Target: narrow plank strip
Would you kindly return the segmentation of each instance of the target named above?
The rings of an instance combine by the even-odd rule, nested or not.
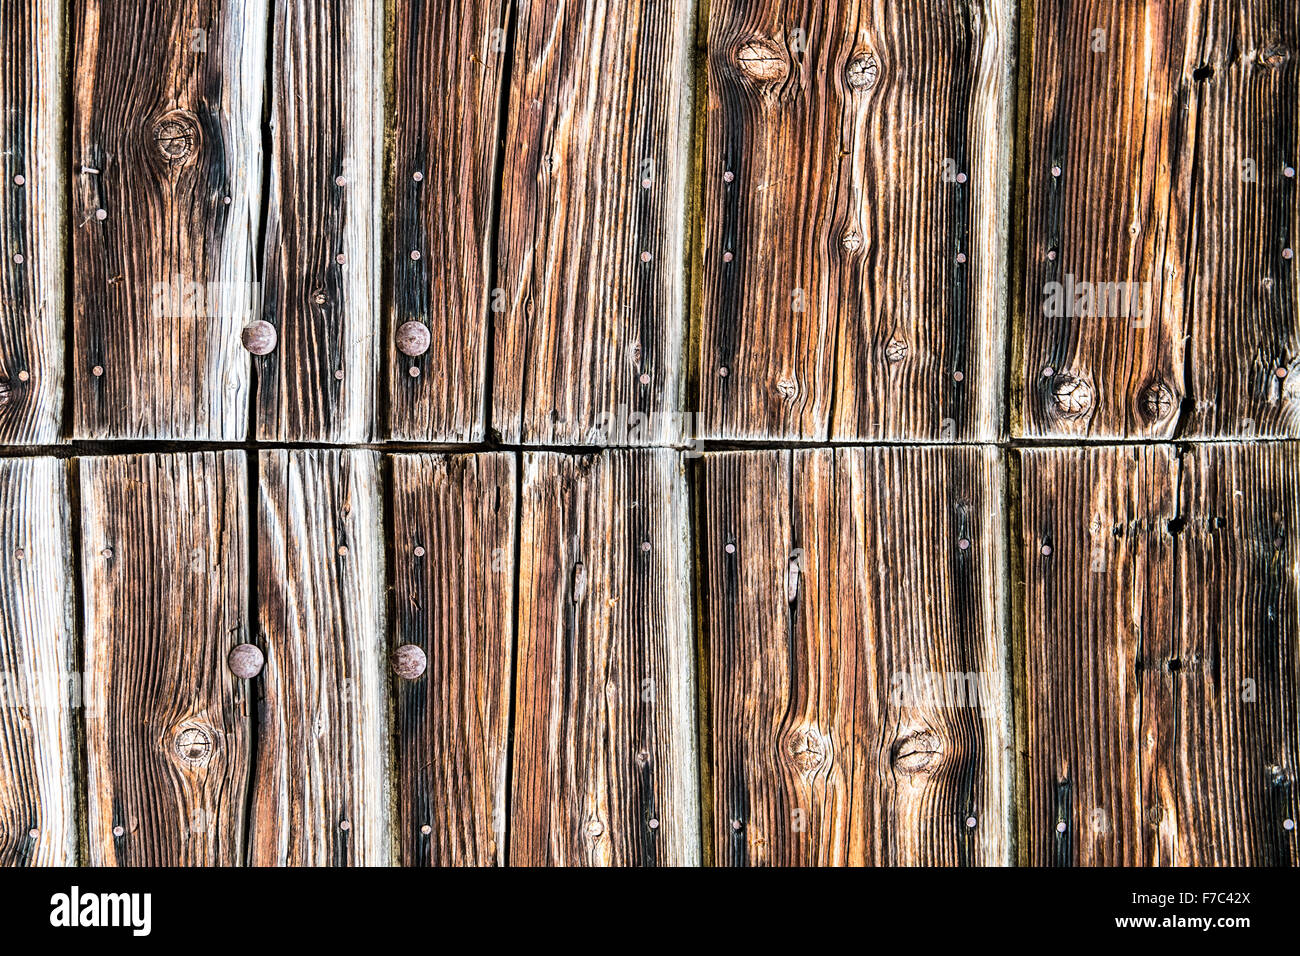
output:
[[[80,0],[74,4],[73,175],[71,206],[74,364],[67,372],[74,401],[73,437],[241,440],[246,436],[249,374],[239,335],[256,300],[255,267],[261,199],[261,133],[266,13],[265,0],[202,0],[184,5],[152,0]]]
[[[402,865],[504,865],[505,849],[513,624],[516,486],[514,455],[496,453],[476,455],[405,455],[393,457],[395,600],[394,640],[400,645],[415,645],[425,654],[428,669],[419,677],[397,677],[397,782]]]
[[[487,343],[494,182],[503,67],[507,57],[507,19],[511,5],[505,0],[461,0],[431,7],[420,0],[397,0],[394,13],[393,80],[395,105],[392,176],[393,226],[389,247],[392,286],[389,343],[389,428],[392,438],[427,441],[481,441],[484,437]],[[430,332],[428,350],[415,356],[401,350],[400,328],[410,322],[420,323]]]
[[[623,5],[571,4],[548,0],[519,5],[508,114],[497,270],[507,309],[494,322],[493,426],[506,442],[566,444],[666,444],[680,438],[683,370],[686,202],[691,99],[688,57],[692,4],[686,0],[637,0]]]
[[[701,554],[710,676],[714,796],[714,852],[719,865],[997,865],[1010,858],[1011,744],[1004,615],[1002,471],[997,451],[969,449],[859,449],[737,452],[708,455],[704,462]]]
[[[253,360],[257,379],[255,435],[261,440],[364,442],[373,434],[379,360],[380,194],[383,147],[383,5],[376,0],[332,0],[319,4],[276,3],[273,39],[270,182],[262,318],[277,329],[276,349]]]
[[[0,596],[0,866],[48,865],[69,866],[77,864],[76,787],[74,777],[75,742],[73,716],[77,689],[73,613],[73,578],[67,464],[47,457],[0,461],[0,565],[4,570]]]
[[[687,503],[681,459],[676,452],[639,450],[578,457],[549,453],[526,454],[523,464],[510,862],[517,865],[692,865],[700,861],[694,682],[694,643],[691,625]]]
[[[226,666],[230,649],[247,639],[247,519],[244,453],[229,451],[82,459],[81,464],[81,552],[83,585],[89,853],[91,865],[235,865],[241,861],[250,739],[247,687]]]
[[[6,0],[0,4],[0,34],[6,38],[6,60],[0,68],[0,100],[7,110],[0,147],[0,334],[0,444],[50,444],[59,441],[63,405],[65,224],[67,196],[65,124],[62,120],[65,0]]]
[[[699,404],[704,437],[739,439],[887,438],[920,441],[991,439],[1001,434],[1005,256],[1011,105],[1012,7],[1010,0],[875,6],[858,0],[784,3],[720,0],[709,5],[709,113],[704,168],[703,298]]]
[[[388,788],[388,705],[383,638],[384,616],[383,528],[378,453],[357,450],[299,451],[261,451],[257,565],[259,637],[267,659],[258,686],[258,739],[249,830],[250,865],[388,865],[391,842]]]

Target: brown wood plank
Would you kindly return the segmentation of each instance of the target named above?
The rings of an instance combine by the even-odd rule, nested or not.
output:
[[[681,457],[675,452],[638,450],[579,457],[548,453],[526,454],[523,462],[510,861],[514,865],[693,865],[700,860],[694,677],[694,640],[691,626],[687,499]]]
[[[714,857],[718,865],[996,865],[1010,861],[1011,745],[1004,616],[1002,470],[996,449],[858,449],[712,453],[704,459],[700,551],[711,704]]]
[[[257,684],[257,747],[249,828],[249,862],[253,865],[388,865],[391,839],[388,790],[388,707],[384,644],[384,574],[378,453],[358,450],[266,451],[259,453],[260,479],[257,558],[259,642],[265,651],[265,667]]]
[[[741,439],[881,438],[927,441],[997,438],[1002,421],[1006,209],[1010,153],[1012,2],[992,0],[969,4],[940,0],[880,7],[856,0],[745,3],[721,0],[709,4],[708,117],[703,172],[704,204],[699,408],[705,437]]]
[[[379,223],[383,146],[383,5],[375,0],[332,0],[318,4],[277,3],[272,41],[270,171],[262,319],[277,329],[277,344],[271,352],[256,357],[256,437],[269,441],[365,442],[373,435],[380,348],[379,327],[380,254]]]
[[[640,0],[617,6],[544,2],[519,4],[509,102],[497,257],[505,311],[494,318],[493,427],[506,442],[569,444],[664,444],[680,437],[685,319],[685,226],[691,101],[688,56],[692,25],[690,2]]]
[[[241,440],[246,435],[249,373],[240,335],[255,301],[255,267],[261,199],[261,133],[266,11],[264,0],[203,1],[181,4],[151,0],[75,0],[72,5],[73,38],[72,197],[69,211],[73,265],[73,365],[66,371],[73,399],[73,437]]]
[[[395,3],[392,77],[395,114],[393,122],[392,217],[389,245],[392,284],[389,341],[389,428],[392,438],[429,441],[481,441],[485,434],[487,341],[495,169],[503,66],[507,57],[507,19],[511,5],[505,0],[470,0],[431,6],[418,0],[399,0]],[[398,330],[414,321],[429,330],[427,350],[413,355]]]
[[[250,739],[247,686],[227,669],[229,650],[247,639],[247,519],[244,453],[228,451],[83,459],[80,465],[82,580],[83,584],[89,861],[92,865],[234,865],[241,861]]]
[[[394,642],[421,650],[427,670],[397,675],[397,747],[395,777],[399,810],[402,865],[502,865],[505,861],[515,557],[516,476],[513,454],[492,453],[475,455],[402,455],[393,457],[393,553],[395,590]]]
[[[1300,434],[1300,387],[1280,376],[1300,372],[1297,326],[1300,303],[1289,253],[1299,226],[1295,176],[1300,130],[1296,122],[1297,72],[1285,64],[1300,43],[1300,9],[1279,0],[1191,3],[1049,0],[1038,5],[1033,16],[1025,159],[1023,345],[1014,385],[1018,435],[1096,438]]]
[[[73,775],[76,750],[73,715],[79,689],[74,646],[72,554],[67,469],[65,462],[47,458],[0,460],[0,666],[0,866],[50,865],[67,867],[77,863],[77,786]]]
[[[0,444],[52,444],[60,439],[63,393],[65,282],[65,240],[67,193],[65,124],[61,116],[64,99],[64,0],[6,0],[0,4],[0,32],[6,39],[5,63],[0,69],[0,99],[7,111],[0,147],[0,344]]]

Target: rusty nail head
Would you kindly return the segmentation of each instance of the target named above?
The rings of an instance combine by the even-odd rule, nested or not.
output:
[[[1290,247],[1284,248],[1282,254],[1284,259],[1290,260],[1293,256],[1293,250]]]
[[[1054,375],[1055,371],[1052,366],[1048,366],[1043,369],[1041,373],[1043,377],[1050,377]]]
[[[652,180],[647,178],[648,179],[643,179],[641,184],[643,188],[647,189],[651,188],[652,184]]]
[[[718,373],[720,377],[727,377],[729,373],[729,369],[725,366],[719,367]]]
[[[113,835],[117,837],[121,837],[124,833],[124,828],[120,825],[115,825],[112,830]]]
[[[650,262],[652,257],[650,251],[644,251],[640,254],[640,258],[642,262]]]
[[[229,195],[223,198],[223,204],[229,205],[232,201],[232,199]]]
[[[418,367],[411,366],[408,371],[410,376],[414,378],[419,377],[420,371]]]
[[[1060,165],[1053,165],[1051,168],[1051,175],[1055,178],[1060,176],[1062,172]]]
[[[399,349],[403,354],[413,357],[423,354],[428,350],[431,344],[431,334],[429,329],[424,323],[417,321],[407,321],[398,328],[396,342]]]
[[[106,559],[111,559],[113,556],[113,552],[112,548],[104,548],[101,552],[102,557]]]
[[[417,679],[425,672],[427,665],[427,658],[423,649],[417,645],[411,644],[403,644],[396,649],[393,656],[393,670],[399,677],[409,680]]]
[[[648,822],[648,826],[652,829],[657,829],[659,826],[659,820],[656,818],[651,818]]]
[[[737,831],[741,830],[743,825],[740,820],[733,820],[731,825],[733,830]]]
[[[350,821],[345,819],[340,822],[339,826],[341,830],[345,831],[349,831],[351,827]]]
[[[976,817],[972,816],[968,816],[965,821],[966,826],[969,828],[974,828],[977,824]]]
[[[421,254],[419,250],[412,250],[410,253],[410,258],[413,260],[418,260],[421,258]]]
[[[91,369],[93,376],[99,377],[104,374],[104,370],[102,366],[96,365]]]
[[[238,677],[244,679],[250,679],[257,676],[262,670],[264,665],[264,655],[260,648],[250,643],[241,643],[232,648],[227,659],[229,670]]]
[[[335,371],[334,376],[336,380],[342,380],[344,377],[344,369],[339,369]]]
[[[18,373],[19,380],[25,382],[29,380],[30,376],[26,370],[23,370]]]
[[[103,208],[95,210],[95,218],[101,221],[107,219],[107,212]]]
[[[1285,177],[1290,178],[1294,177],[1295,172],[1294,167],[1288,166],[1284,168],[1283,173]],[[19,179],[22,177],[18,177]]]
[[[965,263],[967,260],[965,253],[958,253],[956,259],[958,263]]]
[[[429,824],[423,824],[421,827],[421,833],[426,834],[426,835],[430,833],[432,828]]]
[[[14,554],[15,559],[20,561],[25,558],[25,552],[23,548],[15,549]]]
[[[341,265],[346,263],[346,255],[340,252],[335,258],[336,262]]]
[[[24,260],[23,254],[15,254],[13,257],[13,261],[17,264],[22,264]]]
[[[651,376],[647,373],[643,373],[639,376],[639,380],[641,384],[649,384],[651,380]]]
[[[1050,544],[1043,544],[1041,547],[1041,553],[1046,556],[1052,554],[1052,548]]]
[[[346,545],[340,545],[337,550],[338,556],[346,556],[349,550]]]
[[[961,538],[958,542],[958,546],[960,550],[967,550],[970,546],[970,541],[966,538]]]
[[[25,178],[22,174],[14,176],[13,182],[17,185],[21,186],[25,184]]]
[[[964,380],[964,373],[961,371],[955,371],[953,374],[954,381],[960,382]]]
[[[426,552],[424,546],[416,546],[414,550],[415,556],[419,557],[423,557]]]
[[[734,257],[732,252],[728,251],[723,254],[723,262],[732,262]]]
[[[417,182],[421,182],[424,177],[422,171],[415,171],[412,176],[413,180]]]
[[[736,548],[734,543],[728,543],[725,547],[726,553],[731,554],[735,553]]]
[[[1276,371],[1277,378],[1285,378],[1288,373],[1287,369],[1283,367],[1279,367]]]
[[[276,328],[265,320],[256,320],[241,330],[241,341],[245,349],[253,355],[267,355],[277,347],[278,335]]]
[[[27,832],[30,838],[35,839],[39,837],[39,829],[34,827]]]
[[[957,174],[956,180],[959,184],[963,184],[967,182],[967,175],[963,172]]]
[[[723,177],[724,181],[729,183],[735,180],[734,173],[730,170],[724,171]]]
[[[347,182],[345,176],[340,175],[335,178],[335,184],[340,187],[345,186]]]
[[[646,540],[641,542],[640,548],[642,552],[649,552],[651,549],[651,545],[650,541]]]
[[[1067,828],[1067,825],[1065,821],[1059,821],[1056,827],[1057,832],[1062,833],[1066,832]]]
[[[1295,829],[1295,823],[1293,819],[1288,818],[1284,821],[1283,825],[1285,829],[1289,831]]]

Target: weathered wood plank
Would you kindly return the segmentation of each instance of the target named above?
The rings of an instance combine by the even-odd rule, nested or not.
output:
[[[494,321],[493,426],[505,442],[568,444],[664,444],[680,437],[685,338],[685,229],[691,98],[688,53],[692,25],[690,0],[638,0],[621,6],[544,2],[520,4],[510,92],[497,257],[505,310]]]
[[[1294,173],[1300,133],[1296,120],[1297,72],[1285,65],[1300,41],[1300,9],[1277,0],[1235,3],[1092,2],[1047,0],[1033,12],[1026,150],[1023,347],[1014,385],[1018,435],[1060,437],[1169,437],[1175,435],[1300,434],[1300,389],[1282,378],[1300,372],[1297,320],[1300,310],[1291,249],[1300,224]]]
[[[270,177],[262,319],[277,329],[277,347],[253,360],[257,376],[255,436],[264,441],[364,442],[373,434],[379,361],[380,214],[383,144],[383,4],[373,0],[333,0],[320,4],[276,3],[273,39]]]
[[[203,0],[182,5],[153,0],[80,0],[74,3],[74,96],[72,146],[75,179],[71,202],[74,364],[67,371],[73,398],[73,437],[241,440],[246,435],[249,373],[239,336],[255,301],[255,266],[261,199],[261,132],[266,0]]]
[[[398,643],[396,786],[399,804],[401,860],[404,865],[504,865],[505,857],[513,625],[516,486],[514,455],[498,453],[454,456],[406,455],[393,457],[393,553],[395,592],[394,640]],[[428,669],[403,671],[400,660],[410,646],[420,649]]]
[[[266,662],[258,686],[257,724],[258,736],[249,829],[249,862],[253,865],[388,865],[391,841],[388,786],[388,704],[384,649],[384,587],[382,521],[378,454],[362,450],[298,451],[261,451],[257,565],[259,636]]]
[[[1010,861],[1011,744],[1004,617],[1002,471],[997,450],[877,449],[736,452],[708,455],[704,462],[700,551],[705,624],[710,672],[714,855],[718,865],[994,865]]]
[[[389,346],[389,428],[392,438],[429,441],[481,441],[485,434],[487,341],[495,169],[503,68],[507,55],[507,21],[510,5],[506,0],[468,0],[430,7],[421,0],[396,0],[392,71],[395,103],[392,182],[393,222],[389,247],[392,286]],[[398,332],[413,321],[428,330],[428,342],[415,342]]]
[[[92,865],[233,865],[241,862],[250,736],[247,687],[227,669],[229,650],[247,639],[247,520],[244,453],[230,451],[82,459],[81,464],[81,556],[83,581],[89,860]]]
[[[67,196],[65,124],[62,120],[65,0],[3,0],[0,4],[0,34],[6,38],[6,59],[0,70],[0,103],[6,104],[0,143],[0,336],[0,444],[50,444],[60,440],[63,396],[65,267],[64,239]]]
[[[78,703],[74,649],[73,590],[67,464],[47,457],[0,461],[0,565],[4,570],[0,593],[0,866],[44,865],[71,866],[77,862],[77,789],[74,778],[75,743],[72,708]]]
[[[517,865],[693,865],[700,860],[694,677],[694,642],[691,624],[687,501],[681,459],[676,452],[639,450],[575,457],[551,453],[527,454],[523,461],[510,862]]]
[[[1000,0],[955,5],[947,0],[878,7],[856,0],[788,5],[721,0],[709,5],[708,120],[704,166],[703,288],[699,401],[703,436],[714,438],[967,440],[998,438],[1002,421],[1006,210],[1010,153],[1012,2]]]

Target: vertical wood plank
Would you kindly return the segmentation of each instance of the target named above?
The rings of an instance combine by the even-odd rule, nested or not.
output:
[[[506,309],[494,321],[493,426],[504,441],[548,444],[669,443],[680,437],[683,370],[686,202],[691,99],[688,56],[692,6],[689,0],[574,5],[549,1],[519,5],[505,148],[506,157],[497,256]]]
[[[397,677],[397,769],[402,865],[504,865],[505,857],[514,594],[516,481],[514,455],[494,453],[475,455],[402,455],[393,457],[395,641],[421,649],[428,669],[413,678]]]
[[[95,866],[234,865],[241,862],[250,739],[247,687],[227,669],[228,652],[247,637],[247,521],[244,453],[230,451],[82,459],[81,464],[81,553],[84,611],[89,862]]]
[[[383,634],[385,597],[379,461],[377,453],[358,450],[264,451],[259,453],[260,483],[258,522],[258,617],[266,663],[258,687],[258,738],[249,831],[250,865],[388,865],[390,856],[388,701]]]
[[[249,361],[239,339],[255,300],[255,267],[261,199],[261,132],[266,0],[175,4],[154,0],[75,0],[74,11],[73,185],[70,211],[73,266],[73,365],[67,371],[74,404],[73,437],[242,440],[247,427]]]
[[[396,0],[392,71],[395,103],[392,182],[393,220],[389,249],[392,288],[389,341],[389,428],[392,438],[427,441],[481,441],[485,435],[487,339],[494,195],[503,66],[507,57],[507,19],[511,5],[505,0],[465,0],[431,7],[419,0]],[[402,327],[414,321],[429,330],[427,350],[403,349]]]
[[[253,359],[257,375],[256,437],[267,441],[367,442],[373,433],[379,360],[380,194],[383,147],[383,4],[375,0],[331,0],[322,4],[276,3],[272,53],[271,159],[262,318],[277,329],[275,350]]]
[[[73,596],[67,465],[52,458],[0,460],[0,567],[4,568],[0,596],[0,866],[46,865],[67,867],[77,863],[77,788],[73,773],[76,747],[73,724],[77,668],[74,649]]]
[[[785,3],[722,0],[709,4],[708,125],[704,167],[703,290],[699,405],[705,437],[728,439],[884,438],[923,441],[997,438],[1001,427],[1006,225],[1011,105],[1012,3],[1002,0],[876,6],[857,0]]]
[[[7,46],[5,63],[0,69],[0,98],[7,110],[0,146],[0,323],[0,444],[50,444],[60,440],[63,401],[65,282],[65,222],[67,198],[65,123],[62,117],[65,0],[5,0],[0,5],[0,22]]]
[[[579,457],[550,453],[527,454],[523,462],[510,861],[514,865],[693,865],[700,860],[694,684],[694,643],[691,625],[687,503],[681,459],[676,452],[638,450]]]
[[[704,459],[701,555],[710,677],[714,796],[714,853],[719,865],[994,865],[1010,862],[1010,728],[1004,618],[1002,472],[996,449],[820,449],[711,454]]]

